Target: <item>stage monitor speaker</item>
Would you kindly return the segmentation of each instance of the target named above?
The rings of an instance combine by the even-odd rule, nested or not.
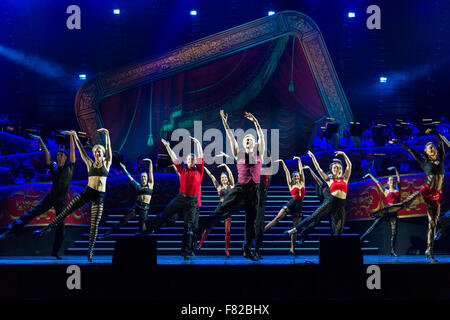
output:
[[[156,253],[157,249],[157,239],[153,236],[149,235],[144,237],[126,237],[120,238],[116,241],[115,248],[112,260],[112,264],[131,265],[156,265],[157,261],[157,257]]]
[[[319,264],[323,266],[342,267],[361,267],[363,264],[363,259],[359,237],[347,236],[331,236],[327,237],[320,237]]]

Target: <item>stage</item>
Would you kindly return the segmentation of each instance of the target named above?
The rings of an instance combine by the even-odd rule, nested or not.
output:
[[[61,261],[50,257],[1,257],[0,262],[0,271],[1,283],[0,298],[7,300],[43,300],[54,299],[67,301],[78,300],[99,300],[112,299],[160,301],[165,305],[175,303],[187,302],[229,303],[258,302],[279,303],[284,301],[337,300],[359,300],[450,299],[450,256],[437,256],[438,264],[427,264],[424,256],[402,256],[364,255],[364,266],[349,266],[341,261],[329,266],[319,264],[318,256],[265,256],[263,260],[254,262],[237,255],[229,258],[222,256],[196,256],[185,262],[181,256],[158,256],[157,265],[118,265],[112,263],[112,256],[96,256],[93,263],[88,263],[85,256],[65,256]],[[73,275],[69,266],[79,266],[80,289],[68,289],[67,285]],[[369,266],[379,266],[379,288],[369,289],[373,279]]]

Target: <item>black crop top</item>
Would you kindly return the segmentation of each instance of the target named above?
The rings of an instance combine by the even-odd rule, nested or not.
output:
[[[147,195],[152,196],[153,192],[153,191],[152,187],[151,189],[148,185],[143,187],[138,187],[137,190],[137,195]]]
[[[102,167],[98,168],[97,168],[92,165],[88,172],[88,176],[90,177],[92,176],[96,176],[107,177],[108,176],[108,172],[104,165]]]

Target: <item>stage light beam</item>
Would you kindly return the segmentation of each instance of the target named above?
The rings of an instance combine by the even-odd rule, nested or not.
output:
[[[191,16],[197,16],[198,13],[197,10],[191,10],[190,13]]]
[[[86,80],[86,76],[87,78],[86,74],[79,74],[79,79],[82,80]]]
[[[273,10],[269,11],[268,11],[267,15],[270,16],[275,14],[275,11],[271,11]]]
[[[386,83],[387,81],[387,77],[380,77],[379,80],[380,83]]]
[[[355,12],[348,12],[348,17],[351,18],[355,18],[356,15]]]
[[[115,15],[119,15],[120,13],[120,9],[114,9],[113,12]]]

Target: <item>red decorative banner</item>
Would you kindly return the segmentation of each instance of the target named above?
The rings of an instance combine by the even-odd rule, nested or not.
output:
[[[0,189],[0,226],[7,226],[28,211],[38,204],[39,201],[50,191],[51,185],[49,184],[30,184],[26,185],[17,185],[2,187]],[[86,205],[71,214],[65,219],[65,223],[69,225],[85,225],[89,224],[90,214],[90,207]],[[38,216],[31,221],[30,221],[29,225],[46,225],[52,221],[55,217],[55,211],[53,207],[50,210]],[[82,192],[83,188],[71,186],[67,203],[77,194]]]
[[[348,187],[347,204],[347,219],[371,219],[369,214],[379,210],[388,204],[385,197],[372,180],[368,180],[363,182],[349,183]],[[425,182],[425,175],[421,175],[415,175],[401,176],[401,185],[400,192],[402,201],[417,190],[418,192]],[[399,217],[413,217],[426,215],[426,205],[422,199],[419,203],[408,208],[403,209],[398,212]],[[446,174],[443,189],[443,200],[447,197],[447,192],[450,178],[450,174]],[[380,178],[379,180],[381,184],[387,186],[387,178]],[[445,210],[445,204],[443,201],[442,205],[441,211]]]

